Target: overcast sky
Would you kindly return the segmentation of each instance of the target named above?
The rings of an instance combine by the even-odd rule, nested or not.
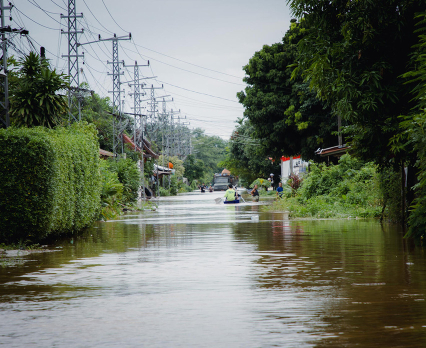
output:
[[[289,27],[291,17],[285,0],[266,0],[262,1],[246,0],[155,0],[151,1],[135,0],[75,0],[77,13],[83,13],[83,19],[78,19],[78,29],[84,28],[84,34],[79,36],[79,43],[97,40],[98,33],[103,38],[126,35],[131,32],[133,41],[120,41],[119,59],[131,66],[136,60],[140,65],[150,61],[150,67],[140,67],[140,75],[158,77],[154,80],[147,80],[148,86],[152,84],[157,87],[164,85],[164,90],[156,90],[156,96],[171,95],[173,102],[167,102],[167,110],[181,110],[181,116],[186,116],[191,128],[199,127],[205,129],[207,134],[229,139],[238,117],[242,117],[244,109],[237,101],[236,93],[244,89],[242,67],[248,63],[251,56],[265,44],[272,44],[280,41]],[[13,27],[25,27],[29,32],[29,36],[38,50],[40,45],[46,48],[47,56],[58,70],[68,72],[67,60],[60,55],[67,54],[67,35],[60,35],[60,28],[67,30],[67,21],[60,18],[60,13],[67,14],[67,0],[13,0],[12,21],[5,21]],[[107,61],[112,61],[112,42],[105,42],[82,46],[79,53],[84,52],[85,56],[79,63],[84,72],[80,76],[80,82],[87,81],[91,89],[102,96],[112,96],[112,77],[106,73],[113,71]],[[125,105],[123,111],[132,113],[133,99],[129,94],[132,90],[127,84],[123,84]],[[30,45],[25,38],[17,36],[12,40],[22,52],[29,52]],[[133,68],[123,68],[125,74],[120,80],[125,81],[133,79]],[[9,54],[18,54],[10,49]]]

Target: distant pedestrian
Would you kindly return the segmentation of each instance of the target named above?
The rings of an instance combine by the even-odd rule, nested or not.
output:
[[[276,193],[279,198],[282,198],[283,194],[283,189],[282,184],[280,181],[279,186],[276,190]]]

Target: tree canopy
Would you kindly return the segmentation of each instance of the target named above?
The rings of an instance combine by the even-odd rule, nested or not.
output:
[[[61,123],[66,117],[68,110],[68,103],[66,97],[58,93],[68,87],[66,75],[62,74],[58,74],[55,69],[52,70],[47,60],[43,59],[36,53],[30,52],[28,55],[21,58],[18,64],[19,69],[17,74],[13,75],[10,86],[10,112],[11,120],[13,125],[30,127],[37,126],[43,126],[51,128]]]
[[[260,177],[267,178],[272,172],[277,179],[280,174],[280,166],[278,165],[279,161],[274,162],[265,155],[259,146],[260,142],[252,137],[254,130],[249,120],[245,119],[240,119],[229,142],[227,149],[227,158],[219,164],[231,171],[232,174],[238,175],[242,184],[248,185],[256,179]]]
[[[414,32],[414,13],[425,10],[426,0],[362,0],[356,1],[338,0],[334,1],[322,0],[288,0],[292,12],[300,19],[300,25],[306,31],[298,46],[297,67],[292,76],[301,76],[306,80],[321,99],[326,101],[335,115],[340,115],[348,124],[344,132],[351,138],[351,146],[358,156],[385,165],[392,161],[399,161],[390,150],[389,141],[399,130],[399,115],[408,114],[413,105],[410,89],[402,75],[408,68],[413,45],[419,40]]]
[[[270,46],[264,45],[262,49],[254,54],[247,65],[243,67],[246,74],[244,80],[248,85],[245,90],[237,94],[240,102],[245,108],[244,116],[249,120],[253,131],[250,135],[258,140],[264,154],[278,159],[284,155],[289,156],[300,154],[307,159],[314,158],[314,152],[319,147],[328,147],[337,143],[337,138],[331,134],[337,130],[337,120],[331,113],[331,109],[326,107],[325,103],[316,98],[316,94],[308,88],[308,84],[298,77],[292,79],[293,65],[298,54],[298,42],[305,35],[305,31],[294,21],[281,42]]]
[[[212,136],[206,135],[204,130],[200,128],[195,128],[197,129],[192,130],[192,137],[193,155],[195,160],[201,160],[204,165],[204,176],[201,178],[197,178],[205,182],[209,182],[213,179],[214,173],[221,172],[224,167],[220,167],[218,163],[225,159],[225,155],[227,142],[218,136]]]

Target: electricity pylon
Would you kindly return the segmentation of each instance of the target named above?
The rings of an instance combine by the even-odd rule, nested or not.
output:
[[[133,139],[135,146],[139,147],[142,152],[142,158],[140,167],[142,178],[142,183],[141,192],[145,201],[146,198],[145,190],[144,169],[144,155],[143,157],[144,149],[144,119],[145,115],[142,114],[141,97],[145,93],[141,93],[141,85],[144,85],[139,77],[139,66],[149,66],[149,60],[147,65],[138,65],[136,60],[134,65],[124,65],[127,67],[134,67],[134,77],[133,84],[129,84],[130,88],[132,85],[134,88],[134,93],[130,93],[134,98],[134,120]]]
[[[68,102],[70,117],[71,122],[71,117],[75,119],[73,112],[76,108],[78,113],[78,120],[81,121],[81,95],[79,79],[79,68],[78,59],[84,55],[78,55],[78,34],[82,34],[83,30],[77,31],[77,18],[82,18],[83,14],[76,15],[76,9],[75,0],[68,0],[68,15],[60,15],[61,19],[66,18],[68,19],[68,31],[63,31],[61,28],[61,34],[68,34],[68,54],[61,57],[68,57],[68,73],[69,79]]]

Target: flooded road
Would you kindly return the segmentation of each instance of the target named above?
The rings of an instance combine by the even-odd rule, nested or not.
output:
[[[392,225],[381,226],[378,222],[361,220],[327,221],[288,221],[282,213],[261,213],[259,203],[232,205],[216,204],[214,200],[224,193],[193,193],[182,196],[161,198],[157,211],[126,215],[119,220],[96,224],[80,237],[59,242],[47,253],[31,254],[12,261],[0,258],[0,346],[5,347],[422,347],[426,345],[426,267],[424,251],[419,248],[409,248],[402,239],[402,232]]]

